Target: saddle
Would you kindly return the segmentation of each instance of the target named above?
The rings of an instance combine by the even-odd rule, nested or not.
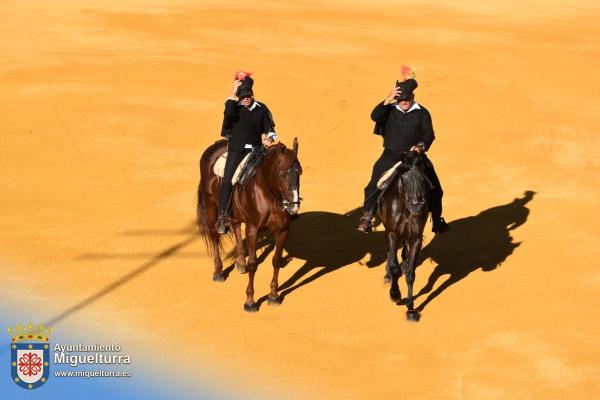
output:
[[[255,175],[258,165],[264,156],[260,149],[256,149],[247,154],[242,160],[238,166],[232,178],[232,186],[238,184],[242,185],[250,180]],[[217,159],[213,168],[213,171],[218,177],[223,178],[227,156],[227,151]]]
[[[396,173],[400,167],[402,163],[402,161],[397,162],[399,163],[394,164],[394,166],[383,173],[377,183],[377,188],[383,191],[388,187],[391,182],[391,181],[396,175]]]
[[[401,175],[400,180],[404,190],[405,203],[411,215],[416,215],[421,213],[425,204],[427,193],[433,186],[429,179],[414,165],[409,170],[404,169]],[[402,169],[402,160],[383,173],[381,177],[377,183],[377,187],[380,191],[377,202],[381,202],[387,190],[394,179],[398,175]]]

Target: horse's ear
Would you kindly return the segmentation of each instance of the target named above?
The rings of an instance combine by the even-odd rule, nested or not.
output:
[[[284,153],[285,155],[286,149],[285,145],[280,145],[282,146],[279,146],[280,151],[283,155]]]
[[[298,154],[298,140],[296,136],[293,141],[293,149],[294,153]]]

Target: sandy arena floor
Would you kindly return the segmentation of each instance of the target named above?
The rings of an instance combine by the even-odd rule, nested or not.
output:
[[[538,399],[591,399],[600,396],[599,248],[600,222],[598,211],[600,152],[599,123],[600,9],[597,2],[498,1],[412,2],[401,8],[393,1],[261,2],[185,1],[99,0],[82,2],[4,0],[0,17],[0,207],[1,211],[0,262],[6,304],[16,306],[25,293],[59,326],[70,321],[122,330],[145,329],[148,335],[135,346],[150,349],[147,356],[189,360],[189,374],[209,377],[215,385],[277,398]],[[242,312],[247,277],[234,271],[223,285],[211,282],[212,264],[194,227],[197,160],[206,146],[218,139],[224,100],[230,90],[232,73],[240,67],[254,71],[256,97],[270,106],[284,144],[298,136],[302,166],[302,218],[295,222],[287,251],[293,259],[281,274],[281,281],[295,280],[281,307],[262,306],[256,315]],[[434,238],[430,231],[416,283],[423,319],[416,325],[405,322],[404,309],[392,304],[382,283],[385,244],[381,231],[363,237],[352,229],[372,164],[381,152],[381,139],[371,134],[370,109],[388,93],[403,63],[417,67],[417,100],[431,111],[437,136],[430,153],[445,187],[445,215],[454,228],[452,233]],[[271,270],[269,254],[257,273],[257,297],[268,293]]]

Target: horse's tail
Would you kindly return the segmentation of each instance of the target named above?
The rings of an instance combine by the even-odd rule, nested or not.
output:
[[[210,245],[210,235],[207,220],[206,213],[206,209],[203,203],[203,191],[202,179],[201,179],[198,186],[197,197],[197,208],[196,212],[198,229],[199,229],[199,233],[203,241],[208,252],[212,254],[212,248]]]
[[[196,213],[198,229],[207,251],[210,255],[214,255],[214,250],[211,241],[211,234],[207,214],[206,193],[207,188],[205,186],[209,179],[209,173],[208,169],[210,152],[206,151],[201,158],[200,163],[200,179],[197,192],[197,206]],[[223,249],[222,236],[226,236],[231,240],[232,236],[231,233],[227,235],[217,235],[217,246],[221,252]]]

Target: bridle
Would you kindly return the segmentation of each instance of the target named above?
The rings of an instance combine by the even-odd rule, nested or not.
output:
[[[286,211],[291,215],[295,215],[298,211],[300,204],[303,199],[299,196],[299,176],[301,173],[299,161],[295,155],[294,160],[283,176],[285,177],[277,176],[277,189],[272,188],[267,182],[266,186],[268,191],[273,198],[281,204],[282,210]],[[288,179],[287,186],[290,192],[294,195],[294,199],[288,199],[282,189],[286,183],[284,181],[286,176]],[[262,149],[265,155],[268,149],[264,147]],[[261,167],[261,173],[264,177],[264,172]]]
[[[293,193],[294,197],[293,200],[287,199],[280,186],[279,187],[283,209],[292,215],[295,214],[300,206],[302,199],[299,195],[299,177],[300,173],[298,160],[296,158],[288,170],[286,176],[289,176],[288,184],[288,188],[291,193]]]

